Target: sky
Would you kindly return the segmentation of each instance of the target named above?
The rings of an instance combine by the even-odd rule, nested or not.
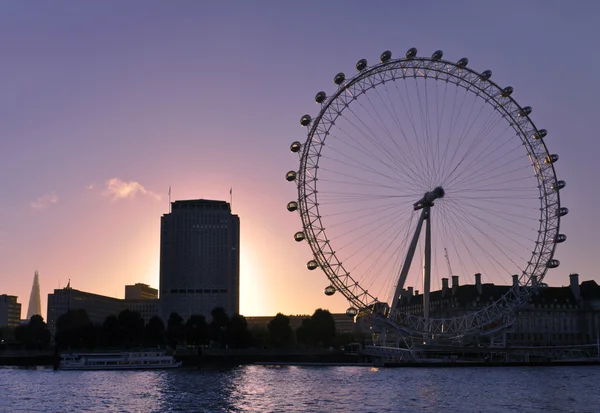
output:
[[[0,79],[0,294],[18,295],[25,318],[34,271],[39,270],[44,317],[49,293],[68,284],[83,291],[123,298],[125,285],[140,282],[159,287],[160,216],[168,211],[168,190],[172,200],[204,198],[227,200],[232,187],[233,210],[241,220],[241,313],[246,316],[311,313],[319,307],[342,313],[349,306],[340,293],[326,298],[322,289],[329,284],[323,273],[305,269],[312,252],[305,243],[295,243],[292,235],[302,227],[299,218],[284,207],[298,196],[295,187],[284,179],[286,171],[298,168],[298,157],[289,151],[290,142],[306,140],[306,130],[298,124],[303,113],[317,114],[314,98],[317,91],[334,92],[333,76],[339,72],[354,73],[354,63],[363,57],[374,63],[389,48],[398,57],[412,46],[427,56],[441,48],[450,61],[466,56],[474,70],[492,69],[496,83],[513,86],[516,100],[533,107],[532,118],[537,126],[548,130],[546,142],[552,153],[560,154],[556,172],[568,185],[561,193],[562,204],[571,210],[560,225],[569,239],[556,250],[562,266],[549,272],[545,280],[549,285],[567,285],[569,273],[579,273],[582,280],[600,280],[596,267],[600,221],[597,217],[597,155],[600,147],[596,121],[600,112],[597,41],[600,36],[600,3],[580,2],[576,8],[564,1],[445,2],[323,1],[283,2],[255,1],[3,2],[0,6]]]

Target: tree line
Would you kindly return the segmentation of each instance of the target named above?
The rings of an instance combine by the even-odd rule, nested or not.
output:
[[[228,315],[223,308],[218,307],[212,310],[210,320],[202,315],[192,315],[186,321],[178,313],[171,313],[166,323],[158,316],[154,316],[146,323],[138,312],[126,309],[115,315],[110,315],[100,324],[94,324],[85,310],[81,309],[70,310],[57,319],[54,340],[55,345],[62,349],[126,348],[147,347],[175,347],[184,345],[199,348],[209,346],[213,348],[235,349],[256,348],[324,348],[335,347],[359,340],[355,335],[349,334],[341,335],[336,333],[335,322],[330,312],[322,309],[317,309],[312,316],[303,319],[300,326],[294,331],[290,323],[290,317],[279,313],[264,327],[249,328],[246,318],[241,314]],[[23,348],[32,349],[41,349],[49,347],[51,343],[51,334],[41,315],[34,315],[27,324],[16,327],[13,332],[15,341]],[[0,329],[0,340],[3,333]],[[4,328],[5,337],[7,332]]]

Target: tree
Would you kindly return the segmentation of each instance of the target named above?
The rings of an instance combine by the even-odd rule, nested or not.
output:
[[[229,317],[225,311],[223,307],[215,307],[211,312],[212,320],[210,324],[210,339],[222,346],[228,345],[228,337]]]
[[[87,313],[84,309],[79,309],[75,310],[70,310],[66,313],[58,317],[56,324],[56,333],[55,340],[58,346],[64,348],[68,347],[77,348],[84,348],[93,346],[95,339],[95,334],[94,327]]]
[[[310,318],[303,318],[300,326],[296,330],[296,339],[298,343],[306,346],[307,347],[312,347],[315,341],[312,327]]]
[[[185,334],[183,319],[178,313],[174,312],[170,314],[167,324],[167,342],[172,348],[176,348],[177,344],[183,342]]]
[[[335,329],[335,321],[329,310],[317,309],[311,317],[311,321],[310,324],[315,342],[318,345],[329,347],[333,344],[336,332]]]
[[[144,332],[144,320],[138,312],[125,309],[119,313],[118,318],[119,329],[127,347],[131,345],[137,346],[142,343]]]
[[[41,315],[33,315],[30,320],[26,327],[27,331],[28,344],[30,348],[34,348],[41,349],[46,347],[50,344],[51,338],[51,334],[48,328]]]
[[[276,347],[285,347],[291,344],[293,336],[293,332],[290,325],[290,319],[286,316],[279,312],[267,325],[267,329],[269,333],[269,338],[272,345]]]
[[[202,315],[191,315],[189,319],[187,320],[185,328],[186,336],[186,341],[188,345],[201,346],[205,344],[208,339],[208,324],[205,317]]]
[[[161,318],[157,316],[153,316],[148,322],[145,328],[145,341],[148,345],[155,346],[162,346],[164,343],[166,333],[164,324]]]
[[[248,327],[247,321],[243,315],[238,314],[234,314],[231,318],[229,324],[229,337],[230,343],[233,348],[246,348],[250,345],[251,341],[251,336]]]
[[[101,327],[101,341],[103,345],[110,347],[117,346],[123,344],[123,340],[120,331],[118,319],[116,315],[108,315]]]

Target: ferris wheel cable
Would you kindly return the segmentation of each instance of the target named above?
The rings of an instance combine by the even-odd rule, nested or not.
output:
[[[470,274],[462,259],[462,254],[459,253],[457,247],[456,248],[457,243],[455,242],[451,232],[448,231],[449,225],[441,225],[442,231],[436,231],[436,234],[439,233],[439,235],[442,240],[441,245],[448,246],[454,249],[454,256],[458,261],[460,269],[461,268],[463,276],[470,278]],[[443,204],[440,209],[441,211],[442,220],[447,219],[445,216],[446,213]],[[455,274],[448,274],[449,278]]]
[[[340,117],[346,120],[352,126],[362,134],[364,138],[375,144],[376,142],[381,153],[393,162],[399,167],[403,167],[401,163],[393,150],[385,144],[381,138],[363,121],[361,117],[357,115],[353,108],[349,106],[347,109],[349,113],[353,115],[362,125],[367,131],[366,133],[360,128],[348,117],[342,113]],[[380,124],[366,107],[362,104],[362,100],[358,99],[357,102],[360,107],[366,112],[366,114],[376,122],[392,142],[394,141],[389,130],[384,126],[380,126]],[[370,102],[367,94],[366,99]]]
[[[499,242],[493,238],[489,236],[487,232],[483,230],[476,224],[471,220],[471,216],[466,213],[460,224],[464,226],[463,222],[470,224],[474,228],[486,239],[493,245],[514,265],[521,270],[523,270],[516,262],[504,252],[504,249],[508,250],[514,254],[519,258],[522,258],[522,262],[527,262],[527,259],[521,257],[505,245],[503,245]],[[493,260],[510,274],[510,272],[500,263],[498,261],[493,254],[489,254],[486,250],[485,254],[493,258]],[[506,236],[506,235],[506,231],[502,230],[499,226],[488,223],[484,221],[483,222],[498,229],[498,231]],[[507,236],[507,238],[511,238],[513,242],[518,243],[513,238]],[[477,243],[477,246],[482,249],[481,243]],[[476,242],[474,238],[471,235],[471,239]],[[505,248],[503,249],[499,247],[501,247]]]
[[[460,192],[470,193],[483,192],[489,192],[512,191],[528,191],[530,194],[532,190],[537,190],[538,186],[532,186],[512,187],[500,187],[488,188],[490,187],[482,188],[476,188],[478,187],[470,188],[461,188]]]
[[[405,143],[408,148],[408,151],[405,151],[401,148],[396,139],[393,139],[393,142],[399,152],[404,159],[408,159],[410,164],[412,164],[416,166],[416,162],[413,156],[413,151],[408,139],[398,115],[398,114],[391,98],[386,85],[385,87],[387,97],[393,110],[393,112],[381,96],[377,88],[374,89],[377,95],[383,104],[384,107],[388,113],[392,118],[402,137]],[[419,174],[409,167],[414,176]]]
[[[475,138],[467,147],[467,148],[460,159],[453,168],[452,166],[453,160],[457,157],[459,148],[462,148],[462,144],[464,143],[466,136],[470,131],[477,120],[481,114],[485,106],[482,106],[476,117],[471,125],[467,131],[467,123],[465,123],[464,128],[458,143],[455,148],[454,152],[450,158],[452,160],[447,169],[452,168],[450,172],[446,171],[444,175],[448,178],[445,179],[450,179],[452,176],[467,158],[484,140],[487,135],[481,131]],[[474,100],[473,105],[476,104]],[[496,121],[499,122],[499,119]]]
[[[468,231],[467,227],[463,224],[463,220],[457,218],[459,217],[455,217],[448,220],[457,228],[457,233],[462,234],[466,234],[470,238],[472,242],[479,251],[483,253],[483,257],[487,259],[488,263],[490,264],[490,268],[496,272],[498,276],[499,276],[505,280],[504,276],[498,271],[498,267],[502,268],[508,275],[511,272],[501,263],[495,258],[493,254],[489,253],[486,249],[484,249],[482,244],[475,239]],[[464,241],[462,235],[460,238],[463,244],[468,251],[474,261],[475,262],[480,263],[472,254],[470,250]],[[485,266],[481,265],[480,268],[485,268]]]
[[[414,78],[415,82],[418,100],[419,113],[419,117],[421,122],[421,127],[423,144],[423,148],[425,155],[426,171],[428,174],[428,180],[427,182],[428,186],[433,186],[434,178],[430,175],[432,175],[433,165],[430,165],[430,157],[428,147],[429,139],[426,121],[424,112],[422,106],[420,90],[418,83],[416,78]]]
[[[398,211],[398,207],[397,203],[392,205],[389,205],[384,208],[378,210],[378,211],[374,212],[374,208],[370,208],[365,214],[358,215],[358,216],[354,215],[349,219],[339,222],[335,222],[329,225],[328,224],[328,229],[338,227],[336,226],[347,224],[353,222],[359,222],[361,219],[375,216],[380,213],[387,213],[391,210],[395,210]],[[331,215],[323,215],[324,218],[326,216],[331,217]]]
[[[320,171],[323,173],[335,175],[354,179],[354,180],[372,185],[379,186],[385,186],[378,182],[371,180],[365,179],[364,176],[358,176],[352,175],[346,172],[341,172],[335,171],[327,168],[319,167]],[[394,186],[388,185],[388,187],[396,189],[404,188],[400,186],[401,182],[396,178],[396,179],[392,181],[395,185]],[[320,181],[323,181],[322,177]]]
[[[386,166],[392,172],[398,173],[400,168],[404,174],[411,175],[414,180],[416,177],[415,172],[410,169],[406,171],[405,167],[400,163],[388,152],[379,148],[376,148],[383,152],[383,155],[390,159],[392,163],[396,163],[397,169],[387,162],[382,161],[381,156],[378,156],[369,150],[358,140],[344,129],[337,125],[336,128],[338,129],[350,139],[358,145],[360,149],[334,134],[328,135],[332,138],[352,148],[363,156],[366,153],[368,157]],[[358,163],[364,165],[364,163],[349,155],[341,151],[338,147],[337,153]],[[367,136],[363,136],[369,141],[374,142],[371,138]]]
[[[489,183],[481,185],[478,185],[482,182],[490,180],[492,178],[487,178],[477,181],[469,182],[472,186],[485,188],[490,185],[497,184],[509,184],[518,182],[522,182],[525,180],[530,180],[534,181],[529,173],[525,175],[518,175],[511,179],[506,180],[498,182]],[[530,171],[531,165],[526,165],[515,169],[511,170],[506,173],[502,175],[508,176],[513,172],[519,172]],[[467,189],[470,187],[459,186],[459,184],[452,185],[452,190],[458,192],[465,189]],[[500,175],[496,175],[495,177],[499,177]]]
[[[462,259],[463,255],[458,251],[457,246],[460,242],[462,244],[474,267],[474,268],[481,269],[485,268],[473,254],[468,246],[465,242],[463,238],[459,236],[458,243],[454,235],[461,234],[461,231],[452,217],[450,217],[450,214],[445,211],[441,213],[447,215],[443,222],[445,222],[449,228],[453,229],[453,231],[447,231],[448,237],[453,241],[449,244],[454,247],[456,255],[460,261],[462,265],[463,272],[463,276],[470,275],[466,268]]]
[[[486,168],[488,164],[481,165],[479,169],[475,169],[475,167],[488,160],[491,155],[494,155],[495,159],[501,159],[501,156],[498,156],[498,151],[504,146],[508,144],[511,140],[501,140],[500,137],[502,137],[506,131],[507,131],[511,128],[508,125],[506,128],[496,135],[491,139],[487,146],[480,150],[478,154],[474,155],[470,162],[463,167],[463,171],[469,171],[470,171],[470,175],[467,176],[476,175],[481,170]],[[454,178],[449,181],[452,182],[458,178]],[[498,146],[498,141],[500,143]],[[460,172],[465,173],[467,172]]]
[[[462,208],[458,205],[456,205],[456,208],[461,210],[461,212],[467,214],[472,217],[476,218],[484,223],[489,226],[493,227],[501,234],[508,238],[512,242],[522,247],[526,250],[529,248],[523,244],[519,241],[507,235],[507,232],[511,233],[520,237],[530,242],[530,244],[536,242],[538,237],[532,238],[528,237],[522,232],[524,228],[536,233],[538,232],[537,228],[525,227],[520,223],[506,218],[501,216],[496,217],[503,219],[508,222],[516,224],[516,225],[520,232],[513,231],[506,226],[503,226],[489,222],[479,216],[477,208],[475,211],[469,212]]]
[[[527,157],[519,154],[517,158],[511,159],[507,159],[504,163],[490,167],[497,162],[497,158],[488,164],[487,168],[482,168],[483,172],[480,173],[478,177],[482,179],[491,173],[497,172],[498,170],[502,170],[502,168],[506,168],[517,162],[521,162],[521,168],[525,168],[522,161]],[[505,175],[507,173],[501,173],[501,172],[496,175],[492,175],[492,177],[496,177]],[[452,185],[452,182],[445,182],[442,184],[447,186]],[[527,169],[529,169],[531,165],[527,165]],[[475,176],[472,173],[469,177]]]
[[[509,216],[523,219],[532,221],[537,224],[539,221],[539,214],[537,217],[531,216],[520,215],[503,210],[499,210],[487,207],[478,206],[464,201],[458,201],[463,205],[469,208],[475,208],[473,209],[483,210]]]
[[[450,128],[447,136],[446,143],[446,148],[443,154],[448,154],[448,148],[453,136],[455,136],[454,131],[456,127],[461,113],[464,106],[464,102],[467,96],[468,92],[465,88],[460,105],[456,113],[454,106],[456,102],[456,97],[458,94],[458,90],[455,94],[455,98],[453,102],[452,119],[451,117]],[[447,162],[448,156],[444,156],[442,159],[442,172],[443,170],[445,175],[448,168]]]
[[[327,159],[332,162],[339,163],[340,163],[346,166],[351,166],[357,169],[365,171],[365,172],[380,176],[388,179],[393,182],[398,183],[398,179],[397,177],[393,177],[371,168],[354,165],[350,163],[345,162],[323,155],[322,157],[323,159]]]

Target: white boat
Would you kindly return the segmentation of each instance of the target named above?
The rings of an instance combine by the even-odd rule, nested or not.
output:
[[[59,369],[64,370],[135,370],[158,369],[169,369],[181,367],[181,362],[176,361],[171,355],[167,355],[165,351],[149,350],[147,351],[105,353],[69,353],[61,354]]]

